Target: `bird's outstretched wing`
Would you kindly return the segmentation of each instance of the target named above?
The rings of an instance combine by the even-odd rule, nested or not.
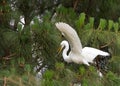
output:
[[[63,35],[68,41],[71,47],[71,51],[77,52],[81,53],[82,51],[82,46],[79,38],[76,31],[69,25],[65,23],[61,22],[59,22],[55,24],[57,28]]]

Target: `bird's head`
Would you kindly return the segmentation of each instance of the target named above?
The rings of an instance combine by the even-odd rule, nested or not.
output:
[[[65,40],[64,40],[60,43],[60,47],[58,49],[58,54],[63,50],[65,46],[69,46],[68,42]]]

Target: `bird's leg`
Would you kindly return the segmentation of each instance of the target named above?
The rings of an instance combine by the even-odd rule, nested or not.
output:
[[[101,78],[103,77],[103,75],[100,70],[97,70],[98,73]]]
[[[88,66],[90,66],[90,65],[87,61],[83,59],[83,63]]]

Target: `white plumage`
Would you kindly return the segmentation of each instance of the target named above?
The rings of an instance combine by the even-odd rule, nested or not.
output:
[[[65,40],[61,42],[61,46],[62,46],[61,48],[65,47],[65,49],[63,51],[62,55],[65,61],[68,62],[73,62],[79,64],[84,64],[89,66],[89,63],[93,63],[93,61],[98,55],[105,56],[109,56],[110,54],[106,52],[90,47],[84,47],[83,49],[79,38],[76,31],[69,25],[65,23],[61,22],[59,22],[55,24],[57,28],[67,40],[67,41]],[[68,54],[67,56],[67,54],[69,47],[69,43],[70,45],[71,50]]]
[[[79,38],[76,31],[70,26],[68,24],[61,22],[60,22],[55,24],[57,28],[63,35],[67,40],[66,43],[64,40],[61,44],[61,45],[66,47],[69,48],[68,44],[69,45],[70,43],[71,50],[69,54],[67,55],[66,53],[66,56],[64,52],[62,53],[64,53],[63,56],[64,59],[68,56],[66,60],[64,61],[69,62],[73,62],[79,64],[85,64],[89,66],[89,62],[92,63],[96,56],[100,55],[105,56],[109,56],[109,53],[105,52],[102,51],[91,47],[84,47],[83,49]],[[69,44],[67,42],[68,40]],[[68,60],[70,61],[67,61]]]
[[[61,42],[61,48],[60,52],[64,46],[65,48],[63,51],[62,55],[64,60],[69,63],[73,61],[72,60],[68,54],[67,56],[67,53],[69,49],[69,45],[67,41],[65,40]]]
[[[85,47],[82,49],[82,53],[81,53],[88,62],[93,63],[93,61],[98,55],[105,56],[109,56],[109,53],[103,51],[90,47]]]

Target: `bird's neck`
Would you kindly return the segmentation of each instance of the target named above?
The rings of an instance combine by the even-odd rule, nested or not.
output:
[[[69,55],[68,57],[67,53],[69,49],[69,45],[65,45],[65,49],[64,49],[62,54],[64,59],[69,58]]]

